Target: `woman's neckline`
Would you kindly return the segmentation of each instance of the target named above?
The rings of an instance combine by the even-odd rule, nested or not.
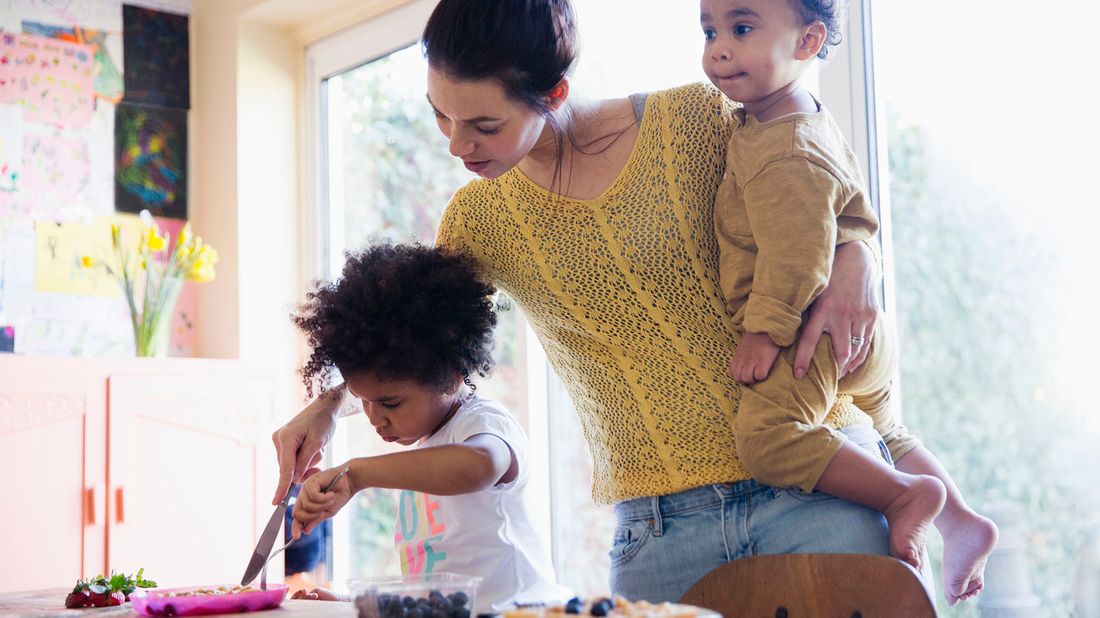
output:
[[[638,128],[631,145],[629,154],[611,182],[596,196],[591,198],[575,197],[554,192],[534,180],[523,171],[518,165],[512,168],[507,174],[514,174],[519,181],[533,188],[548,198],[576,204],[593,204],[605,202],[619,187],[627,182],[627,176],[632,168],[635,160],[639,155],[639,145],[648,127],[650,113],[649,98],[647,96],[642,117],[637,120]],[[612,100],[624,102],[630,108],[633,116],[633,105],[630,97]],[[566,174],[567,170],[563,166],[562,175]]]

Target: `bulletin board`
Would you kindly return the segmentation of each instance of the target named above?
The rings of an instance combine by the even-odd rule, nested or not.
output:
[[[116,281],[101,271],[81,267],[81,255],[110,255],[112,222],[133,233],[140,229],[137,213],[148,209],[174,237],[187,217],[187,122],[190,105],[189,60],[189,18],[193,0],[0,0],[0,352],[93,357],[133,356],[134,348],[128,307]],[[175,309],[169,354],[189,357],[193,348],[194,286],[188,283]]]

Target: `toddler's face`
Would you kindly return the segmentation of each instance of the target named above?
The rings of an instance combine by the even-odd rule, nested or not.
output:
[[[382,381],[371,373],[358,373],[346,378],[347,391],[359,400],[368,419],[380,437],[387,442],[394,442],[407,446],[414,444],[423,438],[432,435],[450,419],[456,409],[454,392],[440,393],[414,381],[404,380]]]
[[[732,100],[749,103],[762,99],[797,79],[805,68],[804,63],[795,57],[804,31],[800,18],[788,0],[701,0],[701,24],[705,39],[702,61],[704,70],[710,80]]]

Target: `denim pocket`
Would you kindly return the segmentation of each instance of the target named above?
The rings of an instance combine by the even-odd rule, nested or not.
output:
[[[646,544],[653,534],[653,524],[651,520],[634,520],[616,524],[612,545],[609,555],[612,567],[620,566],[632,560]]]
[[[805,503],[820,502],[825,500],[838,499],[833,495],[817,491],[807,493],[797,488],[783,488],[778,487],[773,488],[777,499],[786,498],[792,499],[799,502]]]

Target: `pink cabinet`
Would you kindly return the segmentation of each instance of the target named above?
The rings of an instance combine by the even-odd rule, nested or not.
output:
[[[273,380],[269,373],[231,361],[196,359],[141,359],[109,360],[0,356],[0,555],[0,592],[71,585],[76,579],[114,570],[132,572],[141,567],[162,585],[237,583],[268,515],[276,471],[269,435],[276,424],[273,413]]]

